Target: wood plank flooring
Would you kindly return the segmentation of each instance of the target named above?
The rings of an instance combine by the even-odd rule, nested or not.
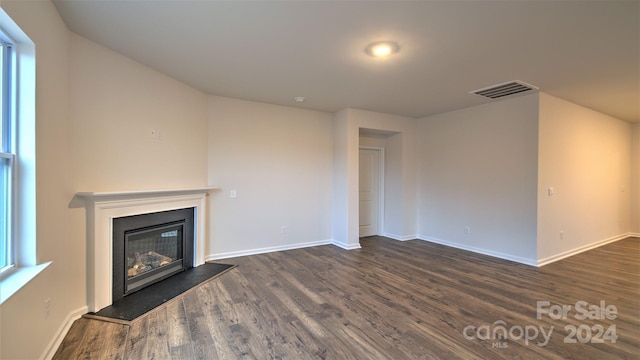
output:
[[[240,265],[135,322],[130,326],[81,318],[75,321],[53,359],[456,359],[640,359],[640,238],[630,238],[539,268],[532,267],[417,240],[401,242],[379,237],[361,239],[362,249],[347,251],[331,245],[229,259],[223,262]],[[571,305],[565,320],[551,318],[561,312],[537,312],[537,301],[549,301],[550,305]],[[618,310],[615,319],[607,319],[599,312],[601,302]],[[579,319],[582,314],[591,315],[591,319]],[[550,335],[547,344],[541,330]],[[613,344],[612,329],[617,337]]]

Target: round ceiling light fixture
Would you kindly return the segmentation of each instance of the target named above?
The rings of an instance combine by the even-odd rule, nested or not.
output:
[[[368,55],[376,57],[386,57],[396,53],[401,49],[398,43],[391,41],[381,41],[379,42],[375,42],[368,45],[365,49],[365,51]]]

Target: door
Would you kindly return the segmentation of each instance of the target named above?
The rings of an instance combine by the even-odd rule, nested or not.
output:
[[[381,151],[376,149],[360,149],[359,156],[359,236],[364,237],[368,236],[379,235],[380,209],[380,169]]]

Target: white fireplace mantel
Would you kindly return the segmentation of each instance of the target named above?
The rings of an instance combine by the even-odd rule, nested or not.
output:
[[[112,241],[113,237],[112,224],[114,218],[186,208],[195,208],[194,225],[194,267],[204,264],[205,250],[206,198],[209,192],[216,189],[212,187],[199,188],[162,190],[109,192],[80,192],[76,194],[77,198],[84,200],[87,214],[87,300],[89,311],[96,312],[112,304],[112,248]]]

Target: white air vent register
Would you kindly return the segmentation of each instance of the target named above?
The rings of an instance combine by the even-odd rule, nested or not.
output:
[[[487,87],[469,92],[470,94],[474,94],[482,96],[491,99],[495,99],[517,94],[531,91],[535,91],[540,90],[534,86],[518,80],[513,80],[515,81],[511,81]]]

